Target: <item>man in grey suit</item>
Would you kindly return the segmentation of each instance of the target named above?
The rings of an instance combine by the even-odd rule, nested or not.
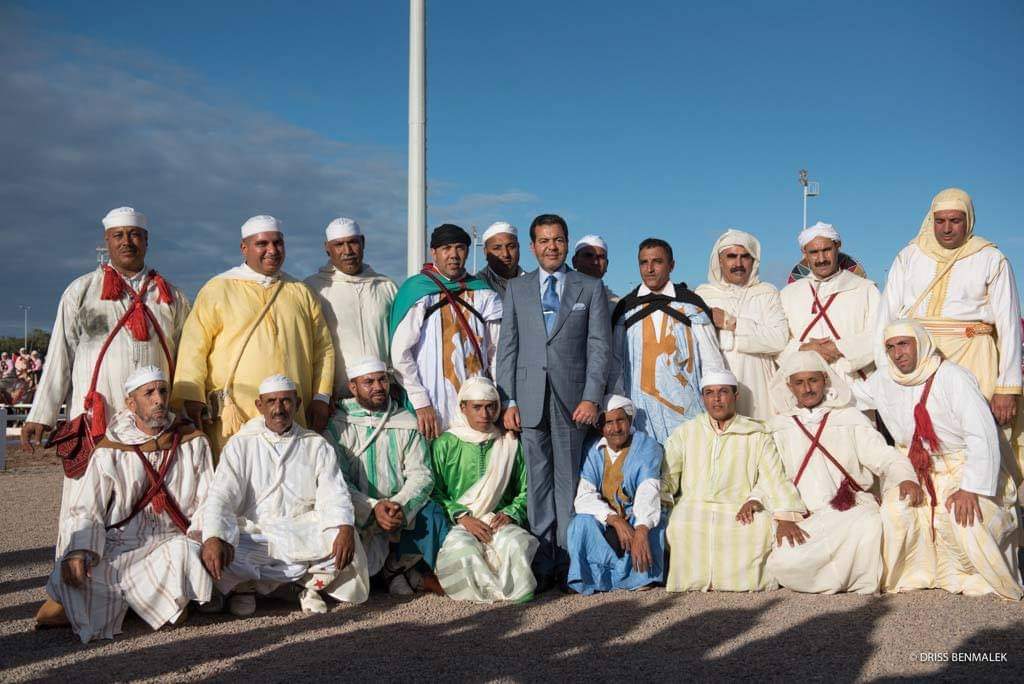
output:
[[[521,431],[528,472],[527,510],[530,530],[541,541],[534,563],[539,593],[564,580],[569,563],[566,547],[566,536],[576,493],[587,426],[596,423],[611,360],[610,317],[602,281],[566,268],[565,261],[568,251],[568,230],[565,220],[556,215],[546,214],[533,219],[530,229],[531,248],[541,268],[508,282],[496,360],[497,380],[503,402],[508,403],[503,422],[507,429]]]

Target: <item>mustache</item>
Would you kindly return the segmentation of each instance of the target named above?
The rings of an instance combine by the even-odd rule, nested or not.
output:
[[[734,274],[740,273],[744,273],[746,272],[746,268],[741,266],[737,267],[734,267],[729,271]]]
[[[832,265],[833,262],[830,260],[825,260],[823,261],[818,261],[814,262],[814,266],[819,267],[828,266]]]

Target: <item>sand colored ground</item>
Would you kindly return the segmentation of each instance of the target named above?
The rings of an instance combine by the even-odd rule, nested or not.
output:
[[[1024,605],[991,598],[963,598],[936,591],[881,597],[809,596],[780,591],[761,594],[666,594],[662,589],[636,594],[617,593],[586,598],[552,593],[524,606],[478,607],[427,595],[403,602],[375,594],[363,607],[338,607],[325,616],[305,616],[283,601],[264,600],[252,619],[196,615],[183,627],[154,632],[131,615],[118,638],[82,646],[67,630],[33,631],[32,615],[44,595],[42,587],[51,567],[55,520],[59,501],[60,474],[54,457],[11,454],[8,471],[0,473],[0,681],[52,679],[77,681],[239,679],[267,682],[286,681],[294,673],[327,681],[339,677],[386,681],[434,680],[481,681],[582,680],[657,681],[716,677],[847,682],[940,675],[949,678],[1019,680],[1024,669]],[[1007,662],[954,662],[981,654]]]

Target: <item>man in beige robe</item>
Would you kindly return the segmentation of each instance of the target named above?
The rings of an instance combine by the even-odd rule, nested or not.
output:
[[[711,309],[714,322],[718,331],[719,345],[728,367],[737,377],[740,389],[737,400],[737,413],[760,420],[768,420],[773,414],[768,386],[775,371],[775,356],[784,349],[789,339],[789,327],[777,287],[759,280],[758,273],[761,262],[761,245],[755,236],[742,231],[729,229],[719,237],[712,249],[709,261],[708,282],[698,287],[695,291]]]

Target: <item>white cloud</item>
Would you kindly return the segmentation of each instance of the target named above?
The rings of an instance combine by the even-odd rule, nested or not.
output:
[[[32,326],[50,328],[59,294],[70,280],[95,266],[95,249],[103,238],[99,219],[112,207],[130,203],[150,216],[151,263],[191,294],[212,275],[238,262],[239,225],[251,214],[272,213],[284,222],[288,244],[287,271],[303,276],[321,264],[322,227],[338,213],[356,217],[369,233],[368,260],[379,270],[400,278],[405,269],[406,177],[404,150],[369,147],[329,138],[233,102],[219,102],[214,91],[193,74],[149,55],[117,50],[74,36],[45,33],[28,15],[0,10],[0,148],[5,151],[0,170],[0,204],[4,209],[3,248],[6,257],[0,273],[0,335],[21,334],[22,320],[17,304],[32,304]],[[485,219],[499,206],[535,199],[522,191],[452,197],[452,184],[438,181],[450,203],[431,208],[431,217],[455,216],[465,220]]]

